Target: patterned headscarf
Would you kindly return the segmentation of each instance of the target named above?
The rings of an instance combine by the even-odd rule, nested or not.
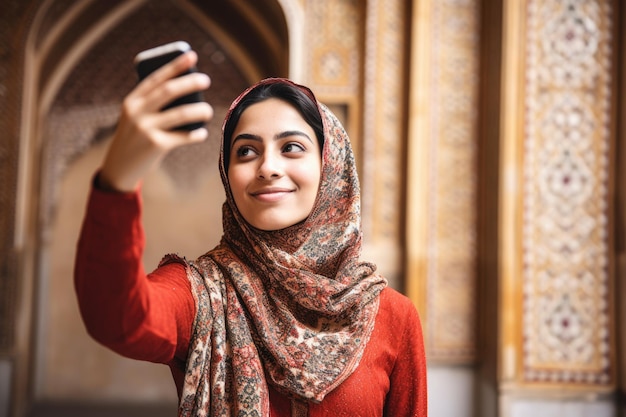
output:
[[[197,310],[179,411],[180,416],[269,415],[268,384],[292,399],[294,415],[306,415],[306,401],[319,402],[350,375],[357,367],[373,329],[378,307],[378,295],[386,285],[385,279],[375,273],[375,265],[361,261],[360,193],[354,157],[347,135],[337,118],[323,105],[318,103],[310,90],[285,79],[267,79],[245,91],[230,107],[227,120],[238,103],[257,85],[272,83],[288,83],[302,90],[318,105],[324,128],[321,181],[314,208],[305,221],[278,231],[261,231],[248,224],[237,210],[224,166],[224,137],[220,159],[220,171],[226,194],[226,201],[223,206],[223,236],[219,245],[195,261],[186,263],[197,306]]]

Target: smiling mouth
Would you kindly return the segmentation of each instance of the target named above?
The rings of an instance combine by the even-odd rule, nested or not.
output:
[[[293,191],[289,189],[266,189],[268,190],[263,190],[251,193],[251,196],[258,200],[265,202],[272,202],[277,201],[281,199]]]

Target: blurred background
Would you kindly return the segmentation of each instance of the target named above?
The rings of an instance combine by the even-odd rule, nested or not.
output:
[[[626,319],[625,238],[626,199],[625,140],[626,7],[618,0],[4,0],[0,5],[0,417],[87,416],[175,416],[176,391],[167,366],[127,360],[99,346],[86,334],[77,310],[72,275],[76,241],[92,176],[101,162],[118,116],[121,100],[137,83],[131,60],[138,51],[170,41],[187,40],[200,55],[199,67],[213,78],[206,97],[216,110],[209,141],[174,151],[144,183],[144,221],[148,242],[144,259],[147,271],[153,269],[163,255],[173,251],[192,259],[212,248],[221,236],[222,187],[216,165],[221,123],[231,101],[247,86],[265,77],[282,76],[307,85],[342,119],[355,148],[361,177],[365,258],[375,262],[391,284],[414,300],[422,318],[427,346],[430,415],[436,417],[500,417],[624,416]]]

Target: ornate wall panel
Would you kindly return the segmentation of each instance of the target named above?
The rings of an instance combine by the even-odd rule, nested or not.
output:
[[[404,173],[402,155],[404,149],[403,108],[406,93],[404,81],[406,75],[403,70],[404,62],[408,62],[404,46],[407,24],[405,17],[407,11],[402,1],[389,1],[371,0],[367,2],[365,36],[364,102],[363,169],[362,180],[367,194],[364,199],[364,230],[374,239],[379,240],[396,239],[400,234],[399,210],[402,194]]]
[[[307,83],[317,95],[336,101],[339,98],[350,102],[356,99],[359,93],[361,66],[360,54],[362,38],[361,32],[363,24],[362,7],[359,3],[354,1],[308,0],[305,9],[307,32],[306,45],[311,49],[306,53],[307,62],[305,69],[307,76]]]
[[[529,1],[526,37],[527,49],[525,108],[525,129],[523,264],[523,380],[532,382],[572,383],[606,385],[613,383],[612,270],[609,252],[611,248],[611,202],[609,153],[612,148],[611,110],[612,68],[612,21],[614,17],[610,1],[566,0]]]
[[[410,151],[409,216],[416,220],[409,223],[407,240],[410,247],[414,247],[408,260],[412,283],[410,294],[415,299],[421,299],[426,332],[426,341],[429,360],[443,362],[471,362],[475,357],[476,319],[475,295],[476,291],[476,153],[476,133],[479,78],[479,1],[434,0],[429,2],[421,2],[415,12],[414,25],[426,27],[415,27],[413,69],[418,75],[412,93],[417,97],[412,114],[409,142]],[[423,281],[422,285],[416,285],[415,281]]]
[[[358,155],[360,136],[360,116],[359,89],[362,77],[362,59],[360,51],[362,50],[363,5],[355,1],[306,0],[304,7],[304,44],[307,50],[303,57],[304,84],[308,85],[315,93],[319,100],[328,105],[341,121],[350,136],[358,160]]]
[[[408,22],[407,15],[407,2],[400,0],[368,0],[365,12],[365,33],[363,73],[363,131],[361,147],[361,172],[363,216],[363,229],[366,243],[365,256],[378,264],[380,270],[389,278],[391,285],[402,289],[401,277],[403,273],[402,256],[403,227],[405,172],[405,106],[407,91],[405,82],[408,59],[406,46]]]
[[[305,60],[303,64],[305,77],[304,83],[313,89],[319,100],[328,105],[341,121],[349,135],[357,158],[357,163],[362,162],[359,153],[361,137],[361,114],[360,87],[362,83],[363,60],[362,56],[364,16],[364,2],[345,0],[305,0],[304,13],[304,44],[308,50],[303,56]]]

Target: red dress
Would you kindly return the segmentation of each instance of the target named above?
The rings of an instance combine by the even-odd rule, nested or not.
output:
[[[91,194],[79,242],[75,272],[75,284],[81,313],[89,334],[99,342],[126,357],[169,365],[179,393],[182,386],[188,347],[196,310],[190,284],[183,266],[175,263],[167,264],[147,275],[143,270],[142,257],[145,240],[141,219],[141,199],[139,193],[109,193],[94,189]],[[380,305],[374,329],[359,365],[354,373],[319,403],[309,403],[309,416],[394,416],[427,416],[426,364],[420,322],[417,311],[409,299],[391,288],[387,288],[380,294]],[[291,416],[291,403],[288,397],[270,389],[271,416]]]

